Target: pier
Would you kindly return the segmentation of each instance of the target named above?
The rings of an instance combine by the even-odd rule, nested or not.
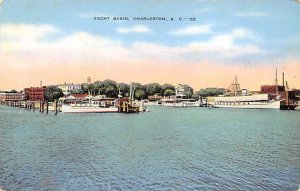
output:
[[[120,98],[117,105],[118,107],[118,112],[123,113],[139,113],[140,109],[140,107],[139,103],[135,102],[128,98]]]
[[[49,114],[49,111],[54,112],[54,115],[57,115],[59,111],[60,113],[60,108],[58,105],[58,101],[54,100],[56,101],[54,103],[50,102],[44,101],[33,101],[20,100],[16,101],[0,101],[0,105],[3,105],[9,107],[23,109],[27,111],[31,111],[35,112],[37,110],[42,114]],[[50,104],[51,103],[51,106],[49,106]]]

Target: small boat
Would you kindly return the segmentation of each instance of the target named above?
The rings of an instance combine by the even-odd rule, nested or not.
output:
[[[166,98],[162,99],[161,104],[162,106],[173,107],[199,107],[200,105],[200,104],[197,100],[193,99],[182,98],[174,97],[169,97],[171,98]]]
[[[208,100],[208,104],[210,107],[221,108],[230,108],[249,109],[280,109],[280,100],[276,99],[271,99],[271,95],[270,97],[269,94],[250,94],[248,90],[245,89],[241,90],[240,88],[236,77],[234,82],[231,85],[228,92],[224,92],[224,95],[216,97],[209,97]]]
[[[200,107],[200,102],[195,99],[191,98],[189,98],[185,95],[184,94],[184,90],[183,86],[180,85],[175,88],[176,94],[175,96],[165,97],[162,99],[161,100],[161,104],[162,106],[173,107]]]
[[[118,112],[118,108],[116,105],[116,100],[113,98],[109,98],[103,97],[99,98],[95,97],[89,97],[88,100],[83,100],[82,102],[76,103],[66,104],[62,104],[61,111],[64,113],[113,113]]]

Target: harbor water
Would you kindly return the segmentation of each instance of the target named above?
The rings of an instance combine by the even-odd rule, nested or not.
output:
[[[149,107],[151,112],[136,114],[122,114],[118,113],[104,114],[65,114],[59,113],[56,117],[52,112],[47,115],[22,109],[0,106],[0,189],[11,190],[157,190],[298,190],[300,183],[300,111],[260,110],[246,110],[203,108],[175,108],[156,106]]]

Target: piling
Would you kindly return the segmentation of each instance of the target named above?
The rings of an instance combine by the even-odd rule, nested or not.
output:
[[[58,100],[53,101],[55,102],[55,115],[57,115],[57,109],[58,103],[57,105]]]
[[[49,108],[49,103],[50,102],[46,101],[46,114],[48,114]]]
[[[44,102],[42,100],[41,107],[41,112],[44,113]]]

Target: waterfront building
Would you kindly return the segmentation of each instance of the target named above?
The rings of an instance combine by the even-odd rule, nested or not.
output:
[[[72,103],[81,102],[85,99],[89,97],[89,95],[87,94],[72,94],[68,95],[64,95],[66,96],[60,98],[59,101],[63,103]]]
[[[0,95],[0,100],[3,101],[19,101],[24,99],[24,94],[20,92],[19,93],[5,92],[1,92]]]
[[[151,96],[148,96],[148,100],[151,102],[155,101],[159,101],[159,100],[163,99],[163,97],[159,95],[155,95]]]
[[[295,102],[296,98],[296,91],[292,90],[293,91],[288,91],[286,87],[285,86],[277,85],[262,85],[261,88],[261,93],[268,94],[273,98],[279,98],[282,102],[287,103],[291,103]]]
[[[297,106],[296,91],[294,90],[290,91],[287,81],[284,80],[284,73],[282,73],[282,85],[278,85],[277,70],[276,68],[276,74],[274,82],[274,85],[262,85],[261,88],[261,93],[265,93],[270,95],[271,98],[276,99],[281,101],[281,109],[293,109]]]
[[[72,84],[63,83],[65,84],[60,84],[56,86],[61,89],[64,95],[69,95],[73,92],[72,91],[76,90],[80,90],[82,89],[82,85],[80,84],[76,84],[70,83]]]
[[[31,87],[29,88],[25,88],[24,91],[24,95],[26,100],[35,101],[44,101],[45,93],[45,89],[47,88],[43,87]]]

